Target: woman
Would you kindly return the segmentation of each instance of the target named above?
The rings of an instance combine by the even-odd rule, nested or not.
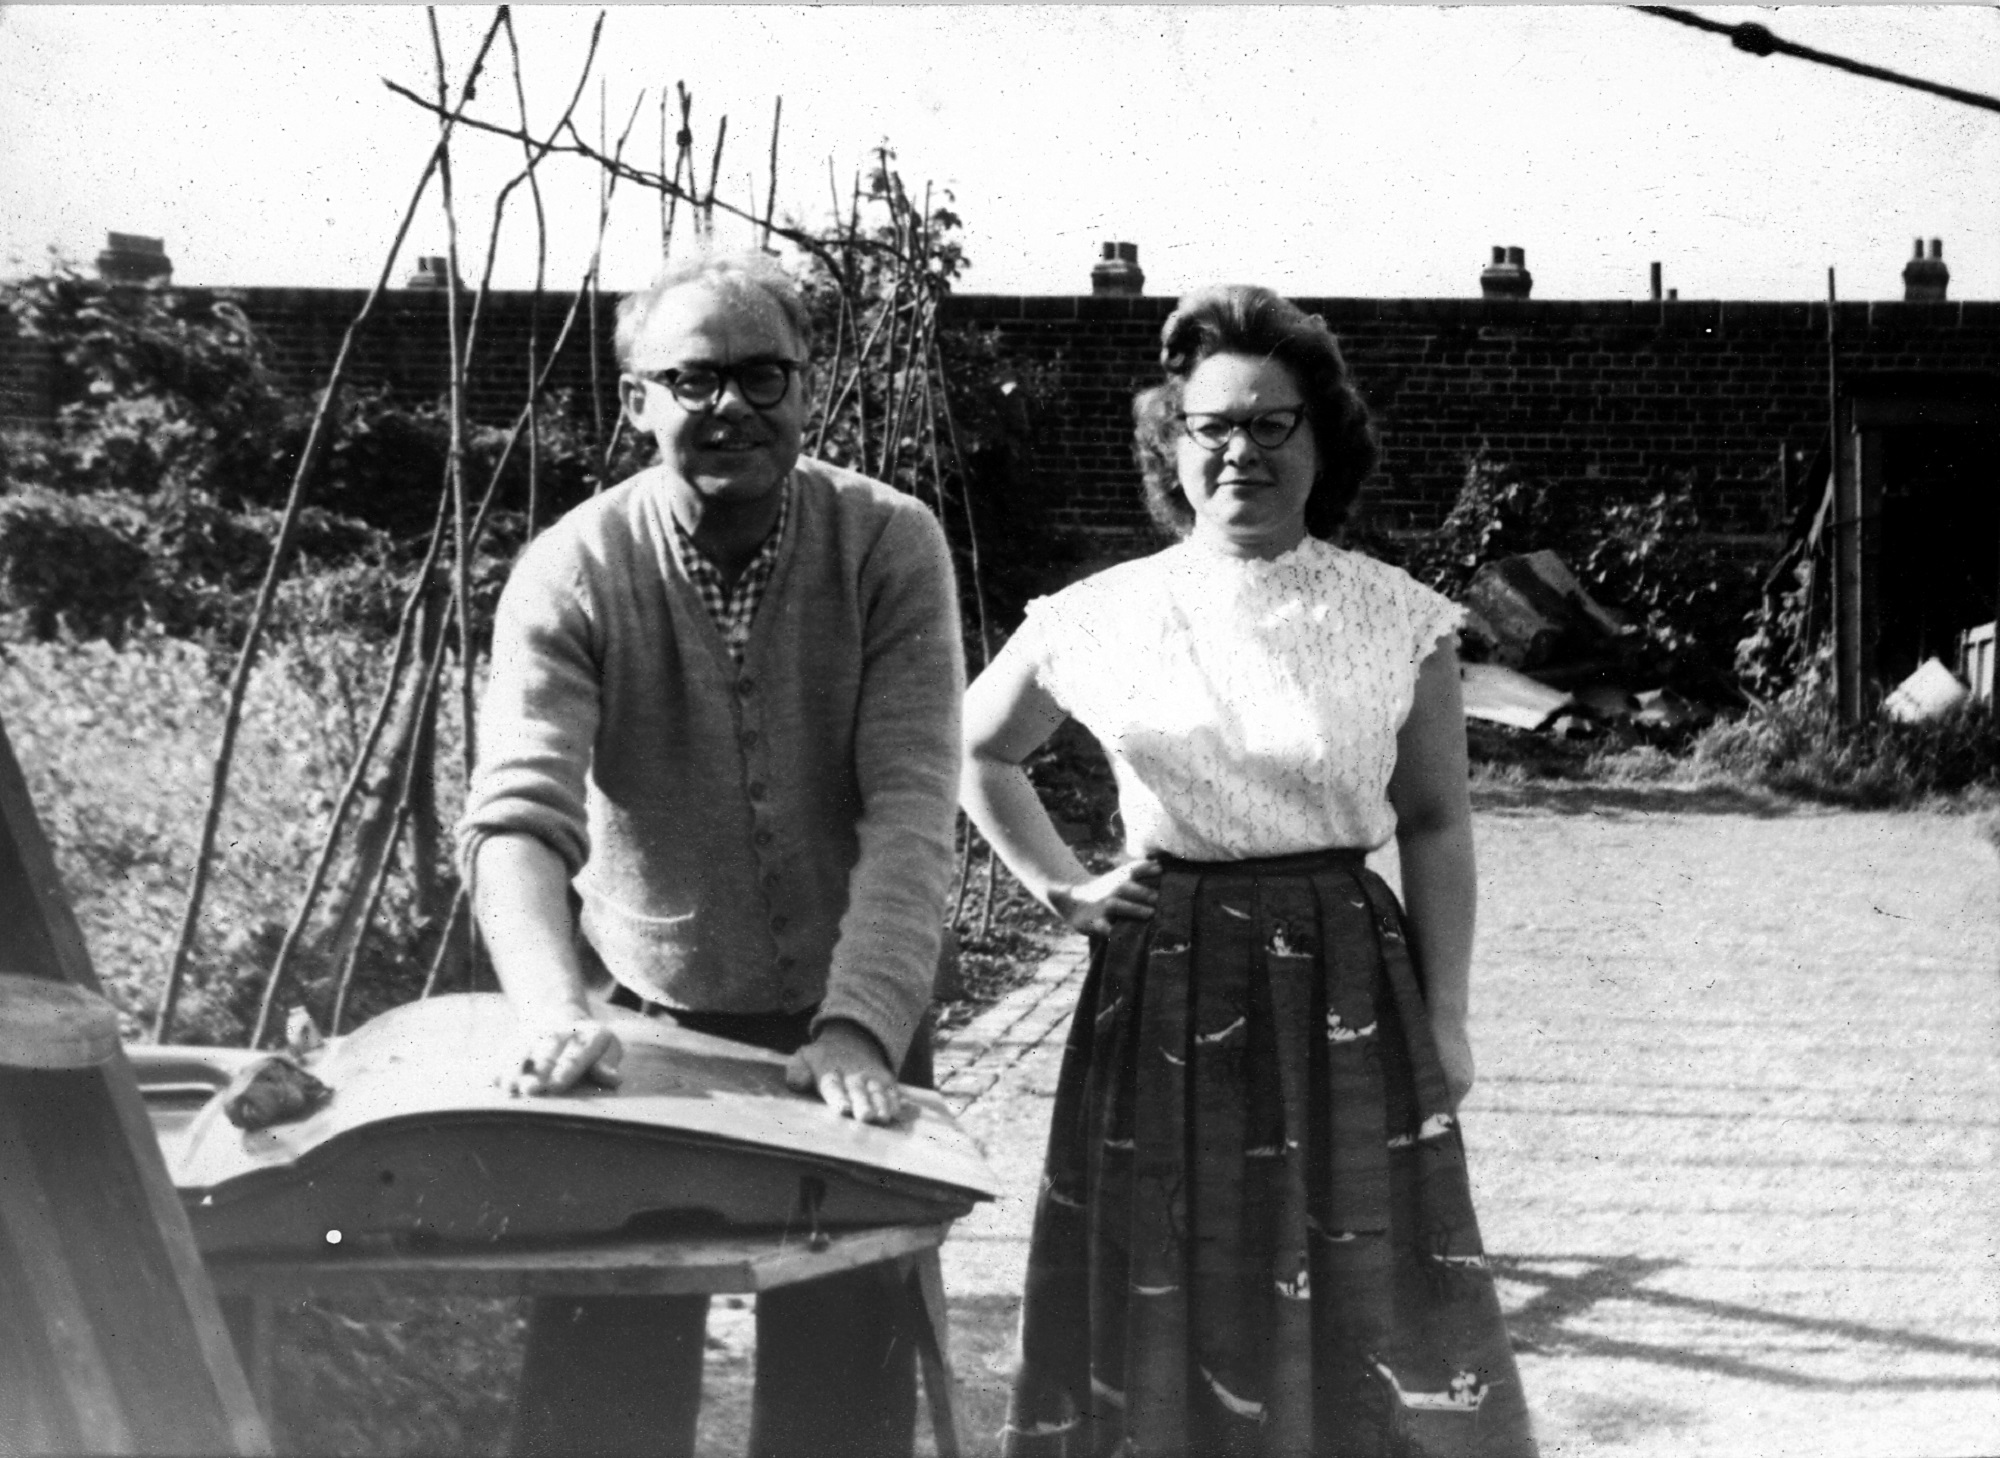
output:
[[[1475,884],[1452,603],[1389,566],[1329,545],[1377,456],[1369,419],[1327,326],[1267,290],[1232,285],[1187,295],[1162,329],[1165,382],[1136,401],[1137,442],[1150,511],[1184,541],[1032,603],[1025,623],[968,693],[965,809],[1022,883],[1094,944],[1064,1061],[1034,1234],[1007,1444],[1008,1454],[1533,1454],[1527,1411],[1471,1208],[1455,1111],[1474,1079],[1466,1022]],[[1094,732],[1113,763],[1130,860],[1093,877],[1060,838],[1020,765],[1070,715]],[[1363,861],[1394,834],[1408,912]]]

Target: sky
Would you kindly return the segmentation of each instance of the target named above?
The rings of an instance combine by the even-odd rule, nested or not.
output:
[[[615,135],[638,107],[629,155],[649,168],[659,162],[659,96],[687,85],[704,180],[719,117],[729,118],[719,180],[723,199],[762,209],[778,100],[778,212],[819,225],[884,139],[909,185],[950,203],[963,220],[964,292],[1081,293],[1103,240],[1136,242],[1149,294],[1234,279],[1307,296],[1472,297],[1493,245],[1522,247],[1539,298],[1645,298],[1653,260],[1682,299],[1824,299],[1831,266],[1842,299],[1899,299],[1913,238],[1942,239],[1952,298],[2000,299],[2000,115],[1785,57],[1751,58],[1719,37],[1616,6],[843,6],[611,7],[580,119],[586,135]],[[88,264],[112,230],[163,237],[181,284],[368,287],[377,277],[436,134],[433,118],[383,85],[385,77],[427,95],[435,84],[429,33],[420,7],[0,6],[0,270],[11,276],[45,267],[49,248]],[[1784,39],[1970,90],[2000,96],[2000,9],[1988,6],[1704,7],[1713,19],[1762,21]],[[595,9],[530,4],[515,11],[530,122],[546,129],[577,85]],[[574,286],[595,241],[600,179],[590,163],[558,160],[543,173],[551,286]],[[467,135],[453,149],[463,266],[477,276],[497,196],[520,158],[516,142]],[[602,267],[608,289],[638,287],[658,262],[657,201],[627,187],[614,196]],[[525,287],[535,278],[536,231],[523,189],[503,218],[494,283]],[[461,77],[492,12],[451,6],[437,12],[448,70]],[[407,276],[412,255],[444,252],[446,226],[433,192],[421,207],[391,281]],[[505,60],[482,87],[473,114],[513,125],[517,103]],[[722,222],[720,241],[751,242],[747,226]]]

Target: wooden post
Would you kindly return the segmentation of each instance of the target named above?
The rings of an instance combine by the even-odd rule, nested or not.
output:
[[[1838,720],[1845,725],[1859,722],[1861,712],[1860,535],[1858,477],[1843,473],[1837,359],[1837,300],[1834,269],[1827,269],[1827,417],[1830,482],[1832,499],[1830,556],[1832,569],[1835,694]]]
[[[11,1453],[268,1453],[268,1440],[118,1037],[115,1013],[103,999],[6,736],[0,727],[0,965],[0,1081],[0,1444]]]
[[[961,1458],[964,1426],[960,1396],[949,1358],[949,1322],[938,1248],[932,1248],[910,1258],[906,1276],[910,1313],[938,1458]]]

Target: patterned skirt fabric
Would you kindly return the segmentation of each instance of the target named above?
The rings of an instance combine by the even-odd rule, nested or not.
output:
[[[1011,1458],[1285,1455],[1508,1458],[1535,1453],[1525,1400],[1471,1208],[1463,1151],[1395,896],[1354,851],[1205,865],[1164,859],[1157,914],[1098,942],[1065,1053],[1031,1250],[1016,1380],[1003,1450]]]

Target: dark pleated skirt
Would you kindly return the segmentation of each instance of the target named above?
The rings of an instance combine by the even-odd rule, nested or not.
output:
[[[1010,1458],[1273,1455],[1533,1455],[1527,1407],[1471,1207],[1461,1135],[1447,1099],[1400,905],[1358,852],[1335,852],[1213,865],[1165,860],[1156,915],[1097,941],[1065,1053],[1030,1255],[1016,1379],[1003,1449]]]

